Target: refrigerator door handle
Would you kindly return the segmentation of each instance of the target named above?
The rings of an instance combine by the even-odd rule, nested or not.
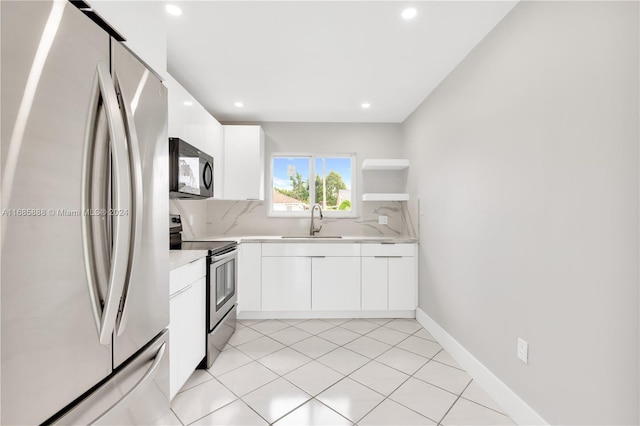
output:
[[[99,424],[104,417],[109,415],[112,410],[116,409],[121,405],[127,405],[129,399],[133,398],[137,390],[144,386],[145,384],[154,379],[157,374],[165,354],[167,343],[165,342],[160,347],[154,359],[152,364],[147,371],[139,381],[118,401],[94,420],[88,424],[90,425]]]
[[[112,219],[113,239],[111,250],[111,261],[105,299],[103,307],[99,295],[93,244],[97,244],[91,230],[91,215],[86,213],[90,206],[92,155],[95,141],[93,133],[99,105],[102,98],[108,128],[113,186],[112,192],[113,208],[117,210],[126,210],[131,204],[131,178],[129,164],[126,134],[108,64],[98,61],[90,108],[89,121],[87,128],[85,154],[83,162],[82,201],[82,226],[85,267],[93,314],[97,329],[100,343],[104,345],[110,345],[113,331],[128,270],[129,246],[131,230],[131,218],[127,215],[109,215],[110,211],[104,211],[100,214],[106,215],[106,220]]]
[[[115,71],[114,78],[116,93],[121,105],[121,110],[127,136],[129,143],[129,164],[132,182],[132,206],[130,213],[133,217],[133,227],[130,238],[130,244],[128,260],[127,276],[120,305],[120,315],[117,321],[116,328],[116,333],[119,337],[125,330],[128,316],[127,301],[131,288],[131,271],[136,262],[142,230],[143,206],[143,182],[142,177],[140,149],[133,114],[131,109],[136,107],[137,100],[132,100],[130,104],[120,89],[120,85],[117,73]],[[139,91],[143,88],[149,73],[146,69],[139,83]]]

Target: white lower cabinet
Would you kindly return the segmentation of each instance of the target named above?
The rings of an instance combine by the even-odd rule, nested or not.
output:
[[[362,310],[414,310],[417,306],[416,260],[415,256],[416,244],[371,244],[362,246]]]
[[[281,257],[262,257],[262,311],[306,311],[311,310],[311,257],[296,257],[285,256]]]
[[[360,257],[313,257],[311,266],[312,274],[311,282],[312,294],[312,310],[317,311],[341,311],[360,310],[360,290],[361,286],[360,273]]]
[[[170,297],[170,399],[174,397],[191,375],[205,354],[205,338],[206,332],[205,327],[206,321],[205,317],[206,291],[206,264],[204,258],[172,271],[170,281],[173,293]]]
[[[388,310],[399,310],[416,309],[417,305],[416,278],[416,270],[415,257],[401,257],[397,258],[388,258]]]
[[[361,261],[362,269],[362,310],[388,310],[388,258],[366,257],[362,257]]]
[[[238,283],[237,287],[238,293],[238,312],[247,311],[259,311],[262,309],[261,305],[262,301],[261,280],[262,282],[261,271],[262,252],[261,249],[262,244],[258,243],[241,243],[238,256],[238,272],[237,270]]]
[[[385,315],[385,311],[398,315],[410,315],[417,307],[417,244],[336,243],[243,243],[241,247],[238,289],[239,295],[239,313],[246,312],[249,318],[255,315],[266,318],[270,312],[282,312],[284,316],[311,315],[330,316],[333,312],[358,316]]]

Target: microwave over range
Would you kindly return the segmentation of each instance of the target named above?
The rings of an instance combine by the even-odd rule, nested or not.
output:
[[[169,142],[170,180],[169,184],[170,198],[209,198],[214,196],[213,167],[213,157],[207,154],[179,138],[169,138]]]

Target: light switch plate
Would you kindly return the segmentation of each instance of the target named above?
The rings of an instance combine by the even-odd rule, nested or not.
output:
[[[378,217],[379,224],[384,225],[388,224],[388,216],[382,215]]]

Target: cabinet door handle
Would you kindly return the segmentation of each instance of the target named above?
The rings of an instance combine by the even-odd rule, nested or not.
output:
[[[310,258],[326,258],[326,256],[310,256]]]
[[[402,258],[402,256],[374,256],[374,258]]]

